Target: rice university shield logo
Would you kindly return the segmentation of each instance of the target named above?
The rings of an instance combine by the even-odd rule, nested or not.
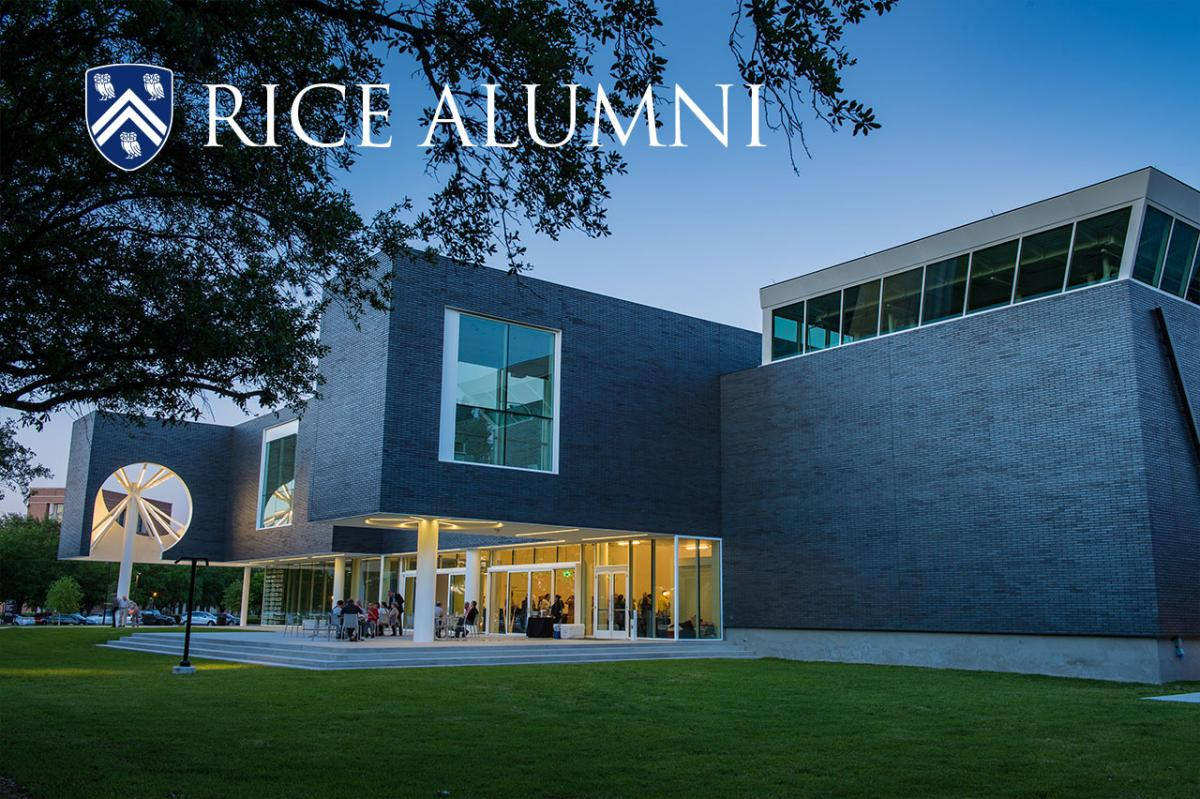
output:
[[[85,113],[89,135],[97,149],[111,164],[125,171],[133,171],[145,165],[159,153],[169,134],[173,118],[173,71],[148,64],[111,64],[87,70],[85,84]]]

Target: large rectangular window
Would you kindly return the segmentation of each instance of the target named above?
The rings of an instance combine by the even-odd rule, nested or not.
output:
[[[857,286],[844,289],[842,324],[842,339],[844,343],[872,338],[877,335],[879,310],[880,280],[876,280]]]
[[[775,310],[772,316],[772,361],[799,354],[802,347],[801,333],[804,322],[804,302],[800,302]]]
[[[544,471],[554,470],[554,429],[557,334],[550,331],[463,313],[449,313],[447,326],[455,325],[457,358],[453,363],[453,433],[449,448],[452,460]],[[447,459],[445,450],[448,436],[443,430],[443,458]],[[444,413],[443,426],[449,421]]]
[[[923,272],[923,268],[918,268],[884,278],[882,292],[880,334],[896,332],[917,326],[920,314]]]
[[[963,315],[969,259],[966,254],[929,265],[926,270],[922,325]]]
[[[1160,289],[1179,296],[1183,296],[1187,285],[1200,231],[1178,219],[1175,219],[1167,252],[1164,261]]]
[[[834,292],[808,300],[805,351],[812,351],[836,347],[840,342],[841,291]]]
[[[1128,207],[1076,222],[1067,288],[1089,285],[1116,279],[1119,273],[1132,208]]]
[[[1061,292],[1064,286],[1071,242],[1072,226],[1068,224],[1051,230],[1024,237],[1021,246],[1021,251],[1015,295],[1015,300],[1019,301]]]
[[[293,524],[293,500],[296,464],[296,448],[298,428],[298,421],[293,421],[267,429],[263,434],[263,443],[261,453],[260,477],[257,525],[259,529],[287,526]]]
[[[1133,268],[1133,278],[1153,286],[1158,285],[1165,256],[1171,227],[1172,217],[1152,207],[1147,206]]]
[[[1015,240],[981,250],[975,251],[972,256],[967,303],[967,312],[971,313],[1009,304],[1012,298],[1013,284],[1019,242]]]

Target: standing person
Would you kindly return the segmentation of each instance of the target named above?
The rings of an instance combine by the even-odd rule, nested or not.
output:
[[[141,624],[140,608],[136,602],[130,601],[128,611],[132,628],[137,629]]]
[[[440,601],[435,604],[434,615],[435,637],[442,637],[444,632],[443,628],[445,611]]]
[[[122,595],[117,597],[115,616],[117,627],[124,627],[125,625],[129,607],[129,601],[126,596]]]
[[[342,625],[341,623],[344,604],[344,600],[339,599],[331,611],[331,624],[334,628],[337,639],[341,639],[343,635]]]
[[[564,607],[564,603],[560,595],[555,594],[555,599],[550,609],[550,614],[555,623],[561,623],[563,617]]]
[[[403,595],[397,592],[396,597],[396,606],[398,614],[398,635],[403,637],[404,633],[404,615],[405,601]]]
[[[400,621],[400,614],[399,603],[393,601],[388,610],[387,623],[392,633],[393,637],[400,635],[399,629]]]

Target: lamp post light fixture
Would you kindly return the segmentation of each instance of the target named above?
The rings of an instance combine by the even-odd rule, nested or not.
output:
[[[209,559],[204,557],[184,556],[175,560],[176,565],[186,560],[191,562],[190,581],[186,612],[184,645],[182,658],[179,664],[172,669],[173,674],[193,674],[197,670],[190,663],[189,657],[192,617],[194,606],[194,596],[197,565],[199,561],[204,561],[206,568],[209,564]]]

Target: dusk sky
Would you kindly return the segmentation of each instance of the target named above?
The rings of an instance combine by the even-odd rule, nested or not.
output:
[[[595,240],[571,234],[558,241],[528,238],[533,277],[756,330],[761,324],[757,290],[762,286],[1150,165],[1200,188],[1200,4],[1192,0],[1135,3],[958,0],[954,2],[905,1],[890,14],[847,31],[847,44],[860,62],[846,73],[846,93],[874,107],[883,128],[867,138],[831,133],[814,119],[807,128],[812,160],[800,155],[798,176],[791,169],[785,140],[765,131],[763,149],[747,149],[746,113],[731,108],[731,147],[723,149],[695,122],[688,130],[689,149],[647,149],[642,126],[626,150],[631,173],[611,182],[610,238]],[[418,202],[435,185],[425,173],[418,115],[434,98],[410,77],[411,65],[396,60],[390,66],[393,147],[365,154],[344,181],[365,215],[408,195]],[[727,40],[735,0],[662,0],[664,54],[670,59],[667,83],[680,82],[700,105],[717,113],[715,83],[739,83]],[[20,436],[55,473],[43,486],[65,482],[70,426],[77,414],[58,413],[40,434],[27,429]],[[232,424],[244,417],[227,403],[213,402],[209,420]],[[0,501],[1,512],[23,511],[21,497],[11,493]]]

